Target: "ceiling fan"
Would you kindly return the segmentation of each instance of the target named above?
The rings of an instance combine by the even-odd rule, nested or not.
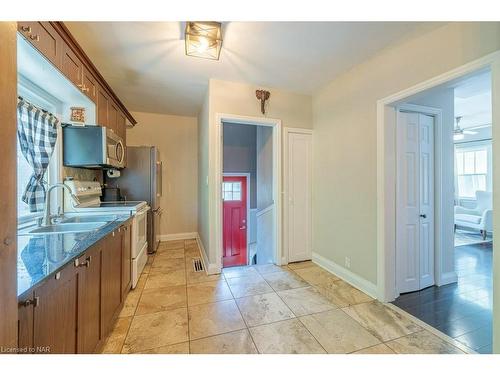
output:
[[[466,134],[470,135],[474,135],[478,133],[476,131],[466,130],[462,129],[459,124],[461,119],[462,119],[462,116],[458,116],[456,117],[455,118],[456,122],[455,127],[453,132],[453,136],[454,140],[460,140],[464,139],[464,135]]]

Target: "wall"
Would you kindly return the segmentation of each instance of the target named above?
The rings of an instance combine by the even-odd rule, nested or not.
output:
[[[210,79],[207,96],[199,117],[198,125],[200,137],[199,156],[203,164],[199,176],[199,196],[200,202],[199,229],[201,241],[206,252],[205,256],[212,266],[217,264],[215,244],[216,236],[211,218],[217,217],[215,201],[218,190],[215,172],[218,167],[215,163],[214,156],[214,147],[217,135],[216,114],[230,114],[243,116],[266,117],[280,119],[284,127],[312,128],[312,108],[311,97],[273,88],[267,88],[255,85],[233,82]],[[264,116],[260,111],[260,103],[255,96],[256,89],[266,89],[272,93],[266,107],[267,112]],[[218,272],[217,268],[209,265],[209,272]],[[208,180],[208,186],[204,184]]]
[[[133,129],[127,129],[127,143],[132,146],[147,145],[158,147],[163,165],[163,195],[160,200],[160,205],[165,211],[161,219],[161,235],[167,235],[197,232],[198,198],[198,163],[197,152],[198,146],[197,119],[193,117],[188,117],[139,112],[133,112],[132,114],[138,123]]]
[[[208,146],[209,140],[209,96],[210,82],[209,84],[209,88],[206,93],[202,107],[198,116],[198,202],[198,233],[201,244],[203,248],[205,262],[208,262],[208,253],[210,236],[209,235],[210,224],[209,215],[209,178],[208,174],[209,156],[209,150]]]
[[[257,203],[257,210],[262,210],[273,204],[273,149],[272,134],[273,132],[271,127],[258,126],[257,129]]]
[[[224,123],[223,130],[223,173],[250,173],[250,205],[249,209],[256,208],[257,202],[257,173],[256,140],[257,128],[256,126],[236,124]]]
[[[363,279],[375,284],[377,280],[377,166],[376,101],[380,99],[443,73],[499,49],[500,45],[500,23],[450,23],[386,49],[340,76],[313,95],[314,143],[313,221],[314,252],[343,267],[346,255],[351,258],[351,271]]]

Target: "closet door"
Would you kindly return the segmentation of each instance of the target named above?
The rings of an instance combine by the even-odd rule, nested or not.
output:
[[[422,289],[434,284],[434,189],[433,126],[434,121],[433,117],[413,112],[399,112],[397,130],[397,207],[396,262],[397,292],[404,293]]]
[[[288,129],[285,133],[286,140],[285,163],[285,190],[287,195],[285,203],[286,205],[286,245],[288,248],[288,258],[289,262],[308,260],[312,259],[312,134],[308,131],[304,131]]]
[[[419,217],[420,225],[420,233],[419,242],[420,255],[419,264],[420,268],[419,273],[420,282],[419,289],[422,289],[434,285],[434,133],[434,118],[427,115],[419,114],[420,162],[420,178],[419,191],[420,197],[419,201],[420,205],[420,213]]]

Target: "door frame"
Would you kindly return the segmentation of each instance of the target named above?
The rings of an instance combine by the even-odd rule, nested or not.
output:
[[[500,89],[500,51],[496,51],[481,58],[468,63],[381,99],[377,101],[377,293],[379,301],[388,302],[394,300],[395,292],[395,231],[396,227],[395,202],[395,167],[396,153],[395,144],[396,108],[397,103],[419,93],[474,72],[487,68],[491,69],[492,89],[492,130],[493,134],[492,147],[493,153],[500,153],[500,142],[497,146],[496,138],[500,136],[500,96],[495,91]],[[500,188],[493,196],[494,218],[494,231],[500,232]],[[494,250],[493,271],[493,280],[500,280],[500,254],[495,249],[498,245],[493,244]],[[500,163],[494,163],[493,170],[493,183],[500,179]],[[494,311],[500,310],[500,301],[494,304]],[[498,293],[493,291],[494,296]]]
[[[250,225],[251,227],[250,220],[250,179],[251,175],[250,173],[242,172],[243,173],[237,172],[223,172],[223,178],[226,177],[246,177],[246,200],[247,204],[246,215],[247,230],[246,228],[247,236],[247,265],[249,261],[249,256],[250,232]]]
[[[277,265],[285,265],[287,256],[283,254],[282,243],[282,124],[280,119],[239,115],[233,114],[215,113],[215,132],[213,140],[213,160],[216,167],[214,173],[214,179],[208,182],[209,188],[212,192],[210,199],[214,204],[214,209],[209,219],[213,221],[213,234],[215,249],[216,269],[209,273],[220,273],[222,269],[223,239],[223,204],[221,191],[223,178],[223,122],[229,122],[233,124],[245,125],[264,126],[272,127],[273,147],[273,188],[274,210],[274,223],[273,228],[275,240],[274,247],[275,247],[274,262]]]
[[[434,135],[434,161],[433,165],[434,179],[434,246],[433,250],[434,262],[434,283],[440,285],[443,280],[443,273],[442,268],[444,252],[442,247],[447,245],[443,243],[441,233],[446,229],[446,223],[443,217],[444,207],[442,201],[445,183],[442,175],[443,165],[443,153],[442,148],[443,132],[442,125],[443,121],[442,110],[438,108],[427,106],[405,103],[395,106],[396,121],[395,128],[395,154],[397,158],[399,141],[397,134],[399,128],[398,117],[397,115],[399,111],[409,112],[427,115],[433,117],[434,121],[433,131]],[[395,284],[394,299],[400,295],[397,283],[396,262],[397,252],[395,246],[394,274]],[[397,194],[398,179],[397,166],[395,163],[395,194]],[[453,276],[447,276],[446,283],[454,282],[458,279],[454,271]],[[396,215],[398,209],[396,195],[395,198],[395,209]],[[396,237],[398,228],[395,222],[395,235]]]
[[[314,148],[313,129],[284,127],[283,130],[283,153],[284,157],[283,166],[283,200],[284,198],[283,213],[284,217],[283,222],[283,246],[286,265],[289,261],[289,207],[288,202],[289,196],[289,192],[288,188],[289,184],[289,160],[288,156],[289,146],[288,137],[290,133],[294,133],[311,135],[311,147]],[[311,152],[311,184],[314,180],[314,151]],[[314,248],[314,237],[311,233],[311,252]],[[311,215],[311,231],[313,227],[314,215]],[[311,210],[312,212],[312,192],[313,190],[311,186]]]

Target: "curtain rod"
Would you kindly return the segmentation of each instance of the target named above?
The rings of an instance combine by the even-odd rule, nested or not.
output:
[[[31,106],[49,115],[50,116],[54,117],[58,122],[60,120],[55,115],[48,111],[33,104],[25,99],[21,96],[18,96],[18,99],[23,102],[27,105]]]

